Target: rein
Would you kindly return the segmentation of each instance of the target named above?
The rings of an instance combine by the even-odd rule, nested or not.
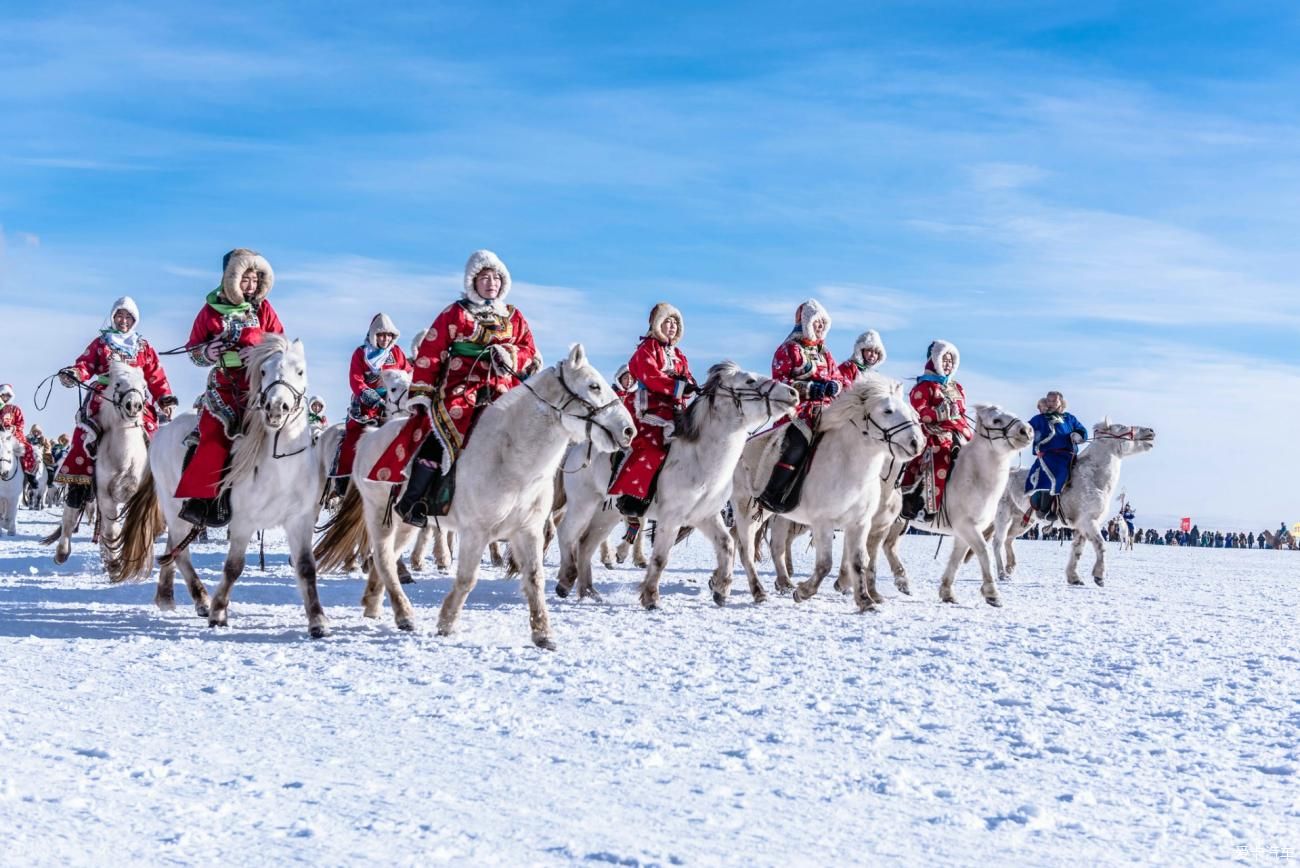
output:
[[[765,387],[749,386],[738,388],[721,385],[720,381],[716,381],[712,386],[707,385],[698,391],[696,400],[707,397],[712,407],[718,394],[724,395],[732,401],[735,407],[739,412],[743,401],[750,399],[762,400],[764,404],[766,417],[769,421],[773,415],[771,396],[779,381],[771,378]],[[765,421],[752,431],[748,432],[748,437],[752,438],[767,422]]]
[[[294,402],[288,416],[280,427],[276,428],[272,445],[272,458],[277,460],[301,454],[311,447],[311,442],[292,452],[280,453],[279,448],[280,437],[283,432],[284,424],[301,414],[304,408],[305,390],[299,390],[280,377],[265,385],[260,391],[252,409],[260,408],[265,414],[267,395],[269,391],[278,385],[283,386],[294,395]]]
[[[517,382],[540,402],[563,417],[567,409],[574,401],[586,408],[587,412],[581,415],[571,413],[567,414],[585,423],[587,442],[586,456],[581,467],[573,471],[561,470],[565,473],[578,473],[590,466],[593,449],[591,435],[593,427],[600,428],[609,438],[611,443],[617,443],[618,439],[613,432],[596,418],[598,414],[620,403],[617,397],[608,402],[598,405],[585,398],[572,389],[564,378],[563,367],[557,366],[557,378],[568,397],[561,404],[556,405],[536,391],[530,384],[515,371],[510,372]]]

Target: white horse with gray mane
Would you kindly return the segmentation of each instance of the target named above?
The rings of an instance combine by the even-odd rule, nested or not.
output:
[[[161,559],[155,602],[162,609],[172,609],[174,569],[180,567],[198,614],[208,618],[209,627],[227,626],[230,594],[244,568],[249,544],[257,531],[277,527],[284,529],[313,639],[327,635],[328,623],[318,595],[315,563],[311,543],[325,473],[314,446],[306,409],[307,379],[305,351],[302,342],[267,333],[259,344],[241,353],[249,375],[250,401],[232,452],[231,465],[221,487],[230,494],[231,519],[228,531],[229,544],[221,584],[211,601],[190,560],[188,543],[197,529],[179,517],[183,500],[173,496],[181,475],[187,436],[197,425],[197,415],[188,412],[162,428],[155,437],[149,460],[150,473],[128,505],[126,531],[121,544],[124,578],[147,577],[152,567],[154,538],[166,527],[168,554]]]
[[[1072,585],[1084,584],[1078,573],[1078,565],[1085,544],[1091,541],[1096,555],[1092,575],[1097,586],[1103,585],[1105,576],[1105,547],[1100,528],[1118,483],[1123,459],[1150,451],[1155,446],[1155,432],[1151,428],[1114,424],[1107,419],[1094,426],[1092,441],[1080,454],[1060,495],[1057,524],[1075,530],[1066,570],[1067,582]],[[1005,580],[1010,578],[1016,565],[1012,542],[1036,523],[1024,488],[1029,469],[1018,469],[1009,473],[996,516],[992,536],[999,578]]]
[[[0,429],[0,532],[16,535],[16,519],[23,492],[24,478],[21,465],[21,461],[25,453],[23,445],[14,435],[10,429]],[[39,472],[44,473],[44,468],[40,468]]]
[[[884,377],[861,378],[822,411],[816,435],[820,438],[805,477],[799,504],[784,515],[784,519],[811,527],[816,554],[813,575],[802,586],[801,599],[813,595],[831,568],[834,531],[844,529],[841,559],[853,584],[855,600],[861,612],[873,608],[878,595],[873,594],[865,568],[865,535],[869,519],[876,509],[881,491],[879,480],[883,468],[891,458],[907,461],[919,454],[925,443],[919,420],[898,382]],[[755,602],[766,598],[754,565],[754,527],[762,520],[757,498],[763,491],[782,450],[785,428],[778,428],[750,440],[733,475],[732,501],[737,545]],[[730,588],[730,575],[712,585],[716,604],[724,605]],[[782,556],[774,546],[773,559]]]
[[[734,561],[734,544],[720,514],[729,496],[733,472],[745,446],[748,433],[793,410],[798,400],[794,388],[769,378],[743,370],[730,361],[710,367],[708,378],[686,412],[680,427],[673,432],[667,457],[659,473],[657,489],[642,522],[656,522],[651,554],[640,591],[641,604],[648,609],[658,608],[660,579],[681,528],[697,528],[714,546],[717,562],[711,585],[729,581]],[[580,467],[582,456],[573,449],[565,463],[576,468],[564,477],[566,511],[558,529],[561,558],[556,593],[564,598],[577,582],[579,597],[597,596],[592,584],[591,561],[597,547],[622,518],[607,494],[611,473],[610,463],[587,461]]]
[[[115,582],[120,579],[120,565],[109,541],[121,533],[123,508],[139,488],[147,467],[149,446],[144,426],[144,412],[148,391],[141,368],[119,361],[112,361],[107,372],[108,379],[94,422],[99,431],[87,430],[87,445],[95,450],[93,482],[102,562],[107,575]],[[59,528],[41,541],[45,545],[57,543],[54,559],[56,564],[63,564],[70,556],[72,536],[83,516],[83,510],[65,506]]]
[[[460,540],[455,584],[442,603],[437,629],[440,636],[449,634],[477,577],[480,559],[490,541],[506,538],[522,577],[533,643],[544,648],[554,648],[544,594],[542,560],[544,530],[554,496],[554,477],[569,444],[588,441],[596,454],[627,447],[633,435],[632,420],[604,378],[590,365],[580,343],[559,363],[537,373],[481,411],[473,436],[456,462],[455,491],[448,516],[436,519],[441,528],[455,530]],[[316,546],[322,569],[341,565],[366,538],[372,558],[372,569],[363,599],[365,617],[378,617],[385,587],[398,629],[415,629],[414,611],[398,580],[397,557],[418,531],[391,515],[388,507],[395,485],[366,478],[380,457],[397,436],[403,422],[396,419],[364,437],[358,446],[353,484],[341,505],[338,519]]]
[[[913,520],[910,524],[933,533],[953,536],[953,548],[942,576],[939,594],[942,602],[957,603],[952,588],[956,573],[969,552],[973,551],[980,564],[982,575],[981,594],[989,605],[1000,606],[992,565],[992,556],[985,533],[994,521],[1013,455],[1032,443],[1033,431],[1028,424],[996,405],[980,404],[975,407],[975,430],[972,442],[962,447],[949,475],[938,514],[931,521]],[[906,572],[897,554],[897,541],[910,522],[901,519],[894,523],[884,541],[884,549],[893,569],[896,588],[910,595]]]

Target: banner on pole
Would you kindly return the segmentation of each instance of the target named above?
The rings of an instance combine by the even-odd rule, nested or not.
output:
[[[1181,517],[1180,528],[1183,532],[1189,532],[1192,526],[1191,517]]]

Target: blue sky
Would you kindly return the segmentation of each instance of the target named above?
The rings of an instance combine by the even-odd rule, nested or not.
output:
[[[347,359],[376,309],[392,313],[408,337],[455,296],[465,255],[483,245],[502,255],[518,282],[514,295],[551,359],[580,339],[610,372],[629,354],[655,300],[672,300],[688,317],[684,347],[698,371],[724,356],[763,370],[802,298],[818,296],[833,312],[832,348],[840,358],[867,326],[884,333],[892,376],[915,376],[932,337],[958,343],[968,395],[1028,413],[1046,388],[1061,388],[1087,424],[1104,416],[1159,429],[1158,451],[1125,465],[1126,485],[1141,513],[1259,524],[1300,520],[1290,433],[1300,429],[1294,337],[1299,329],[1300,67],[1295,60],[1300,14],[1292,4],[974,4],[940,3],[820,4],[811,8],[759,3],[321,4],[18,4],[0,0],[0,312],[20,337],[0,343],[0,379],[14,383],[28,412],[58,430],[75,408],[69,392],[35,415],[29,396],[36,381],[81,351],[117,294],[132,293],[145,311],[141,330],[160,348],[180,344],[229,247],[259,248],[278,270],[274,301],[292,334],[307,340],[314,385],[341,415]],[[200,388],[200,373],[179,360],[168,367],[186,401]]]

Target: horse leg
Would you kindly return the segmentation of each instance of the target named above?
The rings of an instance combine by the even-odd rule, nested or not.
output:
[[[725,579],[729,581],[734,567],[735,553],[735,543],[720,513],[714,513],[696,526],[705,537],[711,541],[715,549],[716,561],[715,570],[708,582],[711,591]]]
[[[422,571],[424,568],[424,561],[427,551],[429,537],[432,531],[429,526],[420,529],[415,542],[414,547],[410,555],[410,560],[411,568],[416,571]]]
[[[961,537],[954,535],[953,540],[953,548],[942,575],[939,593],[941,601],[947,603],[957,603],[952,587],[956,575],[964,559],[970,548],[969,544]]]
[[[476,583],[479,564],[488,541],[481,532],[473,528],[461,528],[460,555],[458,559],[455,583],[445,598],[440,609],[437,631],[439,635],[446,636],[451,633],[468,595]]]
[[[54,562],[61,565],[67,561],[71,552],[71,540],[82,511],[65,505],[61,522],[61,526],[55,553],[53,557]]]
[[[317,572],[312,547],[312,540],[315,518],[313,513],[285,525],[286,534],[308,621],[310,638],[324,638],[328,633],[328,621],[319,597],[317,582]]]
[[[792,570],[785,554],[791,549],[792,525],[787,519],[775,518],[770,523],[771,532],[770,543],[770,549],[776,574],[774,589],[781,594],[789,593],[795,589],[791,581]]]
[[[367,579],[361,599],[363,610],[363,617],[370,618],[379,618],[382,610],[382,603],[384,591],[384,585],[378,569],[374,566],[374,558],[371,558],[371,565],[367,572]]]
[[[171,611],[175,610],[174,593],[174,577],[176,569],[175,562],[170,562],[160,567],[157,581],[154,600],[155,606],[162,611]],[[168,545],[169,551],[171,546],[171,537],[168,533]]]
[[[488,549],[490,558],[490,565],[495,568],[501,568],[507,565],[503,557],[500,545],[498,541],[492,541],[489,545]]]
[[[896,588],[903,594],[910,595],[910,587],[906,570],[898,556],[897,549],[898,540],[906,530],[908,523],[895,520],[890,526],[885,534],[883,542],[883,549],[890,566]]]
[[[874,587],[874,574],[868,575],[866,560],[866,537],[869,529],[865,522],[847,526],[844,530],[844,536],[841,554],[841,575],[845,574],[847,568],[852,586],[854,598],[860,612],[873,611],[880,598]]]
[[[866,539],[866,551],[867,561],[865,569],[868,586],[868,593],[877,604],[884,603],[884,598],[880,596],[876,590],[877,562],[881,543],[888,530],[888,526],[883,526],[879,523],[874,523],[869,527]]]
[[[1066,573],[1068,584],[1073,585],[1082,585],[1083,581],[1079,578],[1077,567],[1086,541],[1084,535],[1076,532],[1073,537],[1066,568]]]
[[[562,598],[567,597],[579,579],[582,543],[589,531],[594,512],[590,505],[581,503],[575,499],[569,501],[564,516],[557,529],[558,546],[560,554],[560,565],[555,587],[556,595]]]
[[[801,583],[794,589],[793,598],[797,603],[809,599],[817,593],[824,578],[831,570],[833,555],[833,527],[828,524],[821,527],[812,526],[812,531],[815,550],[815,561],[813,571],[809,579]],[[777,547],[775,539],[775,526],[772,549],[774,562],[779,562],[781,550]]]
[[[993,560],[989,551],[990,545],[985,534],[972,528],[966,534],[968,544],[980,563],[982,581],[981,592],[983,597],[988,604],[995,607],[1001,607],[1001,603],[994,578],[993,567]]]
[[[754,545],[760,534],[756,531],[750,518],[750,512],[754,507],[754,501],[746,496],[733,501],[734,527],[732,533],[737,552],[747,576],[751,592],[755,603],[762,603],[767,597],[759,579],[754,561]],[[730,573],[716,583],[711,583],[714,602],[720,606],[725,605],[730,589],[732,578]]]
[[[368,515],[367,529],[372,541],[371,554],[372,569],[387,590],[396,626],[402,631],[413,631],[415,627],[414,609],[403,589],[397,569],[397,552],[404,548],[411,535],[403,530],[410,526],[392,527],[383,527],[378,517],[371,521]]]
[[[545,585],[542,565],[543,553],[542,536],[533,527],[524,527],[511,536],[509,543],[511,555],[519,568],[524,592],[529,608],[529,619],[532,642],[541,649],[554,650],[556,646],[552,638],[545,598]]]
[[[229,547],[223,570],[223,579],[212,600],[209,615],[209,627],[228,626],[228,607],[232,589],[245,567],[246,555],[253,533],[252,528],[238,527],[232,522],[228,531]]]
[[[648,563],[645,547],[645,532],[644,524],[638,531],[635,536],[632,549],[632,557],[634,567],[641,568],[645,568]]]
[[[179,570],[186,583],[188,591],[195,608],[195,612],[198,617],[208,617],[210,609],[210,599],[206,588],[200,579],[193,565],[190,551],[187,547],[176,555],[173,565]],[[168,537],[168,545],[169,551],[175,543],[169,530]]]
[[[681,526],[681,524],[661,521],[658,525],[654,537],[649,561],[640,591],[640,602],[646,610],[659,609],[659,585],[662,572],[667,566],[669,555]]]
[[[576,564],[579,599],[591,598],[597,600],[601,599],[599,593],[594,589],[592,563],[598,543],[608,539],[609,534],[618,523],[618,515],[611,510],[598,510],[590,519],[587,529],[577,542],[577,559]]]
[[[599,553],[600,559],[603,567],[607,569],[612,569],[615,565],[614,554],[607,539],[600,542]]]
[[[443,572],[449,571],[452,551],[452,533],[435,528],[432,532],[434,539],[434,559],[436,567]]]
[[[1089,525],[1075,534],[1084,533],[1092,543],[1096,556],[1092,571],[1092,575],[1096,584],[1104,587],[1105,571],[1105,546],[1097,525]]]

